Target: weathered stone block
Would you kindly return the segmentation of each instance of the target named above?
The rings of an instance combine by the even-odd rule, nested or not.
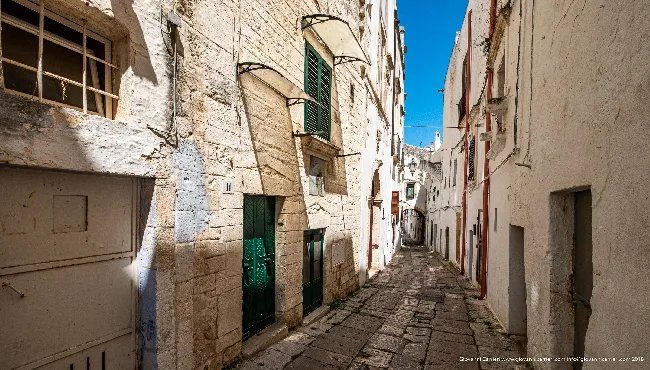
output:
[[[218,309],[218,336],[220,337],[224,336],[228,333],[241,327],[242,319],[242,296],[241,289],[233,289],[227,292],[226,292],[219,296]]]
[[[194,280],[194,294],[198,294],[217,289],[216,288],[216,274],[210,274],[205,276],[197,277]]]

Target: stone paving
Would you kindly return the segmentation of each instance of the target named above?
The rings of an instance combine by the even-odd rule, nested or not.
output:
[[[468,369],[528,369],[525,363],[497,361],[461,361],[461,357],[500,357],[511,358],[524,357],[525,353],[515,339],[503,334],[498,323],[484,302],[476,299],[477,290],[453,268],[423,247],[404,247],[394,258],[390,266],[315,324],[292,332],[289,336],[252,359],[239,364],[235,368],[245,370],[279,369],[296,370],[320,370],[339,369],[362,370],[382,369],[399,370]]]

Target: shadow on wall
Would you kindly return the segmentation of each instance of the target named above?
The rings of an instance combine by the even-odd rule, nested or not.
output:
[[[130,43],[130,57],[127,61],[135,75],[139,77],[147,80],[157,86],[158,80],[152,64],[148,46],[141,26],[142,22],[140,18],[146,18],[159,19],[162,9],[157,8],[151,9],[151,14],[147,15],[141,14],[139,19],[133,7],[133,0],[111,0],[111,6],[115,19],[125,25],[128,30],[128,36]],[[164,24],[159,25],[161,29],[166,29],[166,21],[162,20]],[[160,38],[165,37],[161,31]],[[124,66],[120,70],[125,71]]]
[[[327,164],[326,192],[341,195],[348,195],[347,186],[348,182],[347,177],[346,157],[334,158]],[[330,139],[332,144],[342,149],[339,155],[350,154],[345,152],[345,148],[342,129],[343,127],[340,115],[340,109],[338,89],[338,79],[336,73],[332,73],[332,97]]]
[[[249,74],[239,75],[239,86],[242,97],[243,111],[242,124],[247,125],[251,148],[247,148],[249,141],[241,142],[242,158],[242,165],[245,169],[243,188],[245,193],[272,196],[276,196],[276,220],[282,218],[284,222],[276,230],[276,318],[281,318],[291,328],[299,326],[302,319],[302,276],[295,273],[302,273],[302,268],[289,263],[289,256],[299,256],[291,260],[302,261],[304,230],[309,230],[309,225],[300,174],[300,165],[298,159],[296,146],[292,133],[293,126],[289,109],[286,105],[286,98],[265,84]]]
[[[296,184],[300,182],[297,157],[292,132],[293,127],[289,109],[286,105],[286,99],[270,87],[248,74],[242,74],[239,79],[243,98],[243,106],[252,145],[252,152],[244,155],[254,156],[256,168],[259,174],[260,188],[255,193],[267,195],[291,196],[299,193]],[[245,189],[252,189],[251,184],[245,184]]]
[[[139,185],[140,191],[137,232],[138,248],[137,254],[138,274],[137,280],[138,288],[138,314],[138,334],[137,338],[138,352],[138,364],[142,369],[158,369],[157,355],[156,304],[156,243],[157,239],[156,226],[155,189],[155,179],[142,179]]]
[[[427,201],[427,190],[424,185],[425,184],[421,184],[417,193],[417,196],[415,200],[414,207],[414,208],[424,210],[426,209]],[[439,195],[439,190],[437,190],[437,194],[432,194],[432,196],[436,196],[437,199]]]

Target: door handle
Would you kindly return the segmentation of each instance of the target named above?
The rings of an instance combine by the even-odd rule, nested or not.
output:
[[[250,285],[250,278],[248,272],[250,269],[251,271],[251,266],[247,263],[243,263],[243,274],[246,284]]]

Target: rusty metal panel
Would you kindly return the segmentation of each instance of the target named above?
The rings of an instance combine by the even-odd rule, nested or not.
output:
[[[134,324],[135,310],[135,208],[137,192],[136,179],[0,167],[0,186],[7,196],[0,198],[0,291],[0,348],[0,370],[19,368],[86,368],[90,365],[94,368],[135,368]]]
[[[132,295],[131,258],[119,259],[41,270],[2,277],[3,281],[8,281],[25,295],[24,299],[5,290],[0,299],[0,337],[4,338],[0,343],[0,353],[10,356],[2,362],[1,368],[12,368],[65,351],[102,338],[110,338],[112,334],[132,330]]]
[[[17,169],[0,168],[0,187],[7,196],[0,197],[0,246],[7,246],[0,249],[0,268],[64,260],[68,259],[133,251],[132,241],[133,179]],[[70,224],[86,218],[86,227]],[[87,203],[84,215],[82,207],[83,202]]]

